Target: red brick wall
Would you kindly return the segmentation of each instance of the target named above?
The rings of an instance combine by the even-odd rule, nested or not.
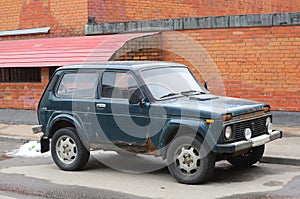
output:
[[[130,41],[125,43],[125,45],[116,52],[110,59],[112,61],[145,61],[150,60],[155,61],[159,61],[163,60],[162,54],[161,43],[161,36],[162,35],[158,34],[154,36],[146,36],[138,38],[131,40]]]
[[[174,32],[174,31],[167,32],[151,37],[147,37],[136,39],[128,43],[122,48],[116,54],[113,60],[162,60],[182,63],[188,65],[201,82],[208,81],[210,93],[241,98],[246,98],[266,102],[271,104],[273,110],[300,111],[300,26],[287,26],[285,27],[242,28],[218,29],[194,30]]]
[[[204,79],[209,82],[210,92],[218,94],[224,94],[229,96],[253,99],[270,103],[274,110],[300,111],[300,26],[289,26],[285,27],[242,28],[196,30],[176,32],[163,32],[163,56],[165,60],[180,62],[192,66],[197,69],[194,72],[200,71],[201,77],[198,75],[200,79]],[[223,81],[225,86],[222,88]]]
[[[84,35],[85,31],[85,25],[88,21],[87,4],[87,0],[16,0],[12,0],[8,1],[2,1],[0,4],[0,30],[12,30],[33,28],[48,27],[48,25],[51,29],[49,34],[30,35],[24,36],[0,37],[0,40],[45,37],[71,36],[80,35]]]
[[[162,34],[162,46],[157,48],[140,47],[140,42],[128,44],[116,55],[115,59],[120,60],[161,60],[182,62],[190,66],[200,79],[206,79],[209,83],[211,92],[230,96],[248,98],[267,102],[271,104],[274,110],[300,111],[300,51],[300,26],[283,26],[279,27],[243,28],[192,30],[178,32],[179,36],[170,31]],[[207,0],[203,1],[195,0],[173,0],[167,1],[157,0],[153,1],[147,0],[122,0],[118,1],[88,0],[12,0],[0,2],[0,31],[51,26],[50,34],[7,37],[0,37],[0,40],[15,39],[24,39],[42,37],[52,37],[84,35],[84,29],[89,17],[95,17],[96,23],[107,22],[169,18],[212,16],[285,12],[299,12],[300,1],[290,0],[255,0],[251,1],[241,0]],[[35,109],[39,99],[48,80],[48,69],[42,68],[42,83],[0,83],[0,108],[10,108]],[[222,90],[223,81],[225,90]]]
[[[217,29],[193,30],[176,32],[172,31],[163,33],[152,37],[145,37],[136,39],[129,42],[115,54],[112,60],[160,60],[180,62],[188,65],[201,81],[205,80],[209,82],[209,88],[212,93],[236,97],[247,98],[266,102],[271,104],[273,110],[300,111],[300,57],[298,56],[300,53],[300,26],[287,26],[285,27],[243,28]],[[0,108],[8,108],[35,109],[41,95],[48,81],[48,68],[42,68],[42,83],[0,83]]]
[[[0,83],[0,108],[26,109],[30,109],[35,110],[37,107],[40,98],[48,82],[49,77],[48,68],[42,68],[41,73],[42,74],[41,83]]]
[[[97,23],[108,22],[114,22],[157,19],[168,18],[198,17],[201,16],[220,16],[229,15],[252,14],[261,14],[281,12],[298,12],[300,7],[300,1],[290,0],[231,0],[169,0],[165,1],[161,0],[122,0],[116,1],[94,0],[88,0],[88,17],[95,17]]]

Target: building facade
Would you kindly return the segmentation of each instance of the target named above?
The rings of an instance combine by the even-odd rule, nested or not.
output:
[[[284,1],[274,0],[253,1],[237,0],[230,1],[218,0],[207,0],[203,1],[185,0],[152,1],[148,0],[137,1],[133,0],[108,1],[100,0],[22,0],[11,0],[0,4],[0,108],[29,109],[36,109],[38,101],[52,73],[57,67],[71,63],[104,60],[156,60],[180,62],[188,65],[200,81],[207,81],[211,92],[216,94],[253,99],[270,103],[273,110],[294,111],[300,112],[300,2],[289,0]],[[109,43],[116,44],[110,48]],[[108,53],[104,50],[111,48]]]

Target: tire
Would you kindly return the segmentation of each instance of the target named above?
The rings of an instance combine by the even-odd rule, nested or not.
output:
[[[168,149],[167,154],[168,169],[171,174],[178,182],[186,184],[199,184],[205,182],[212,174],[214,169],[215,163],[215,157],[209,150],[206,144],[202,144],[204,143],[202,138],[195,138],[188,136],[181,136],[172,141]]]
[[[52,138],[51,145],[51,152],[53,160],[60,169],[68,171],[74,171],[82,169],[85,166],[88,161],[90,154],[90,153],[84,146],[78,136],[76,132],[75,128],[64,128],[57,130]]]
[[[254,164],[260,160],[263,155],[264,151],[265,145],[263,145],[250,149],[250,151],[248,153],[240,155],[235,157],[230,157],[232,158],[227,159],[228,162],[234,166],[237,167],[243,168],[248,167]]]

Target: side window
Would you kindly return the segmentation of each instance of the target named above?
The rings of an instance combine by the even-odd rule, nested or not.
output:
[[[94,98],[95,96],[98,80],[97,76],[98,77],[96,73],[67,73],[66,75],[65,73],[58,87],[57,92],[56,92],[59,97],[64,98]]]
[[[132,75],[131,73],[119,72],[104,72],[102,78],[101,97],[109,98],[128,99],[129,96],[132,91],[138,88],[138,85],[135,79]]]

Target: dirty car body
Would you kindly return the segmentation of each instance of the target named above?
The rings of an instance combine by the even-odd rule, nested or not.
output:
[[[50,151],[50,138],[52,156],[56,164],[63,170],[79,170],[87,163],[91,150],[99,149],[131,152],[161,156],[167,160],[169,171],[179,182],[191,184],[201,183],[208,179],[212,172],[216,161],[226,159],[233,165],[242,167],[251,165],[260,160],[263,153],[265,143],[282,137],[282,131],[272,130],[272,115],[268,104],[242,99],[231,98],[212,95],[200,84],[187,67],[181,64],[168,62],[108,62],[60,67],[51,79],[40,101],[38,108],[38,117],[40,125],[33,127],[34,133],[43,132],[41,143],[42,152]]]

